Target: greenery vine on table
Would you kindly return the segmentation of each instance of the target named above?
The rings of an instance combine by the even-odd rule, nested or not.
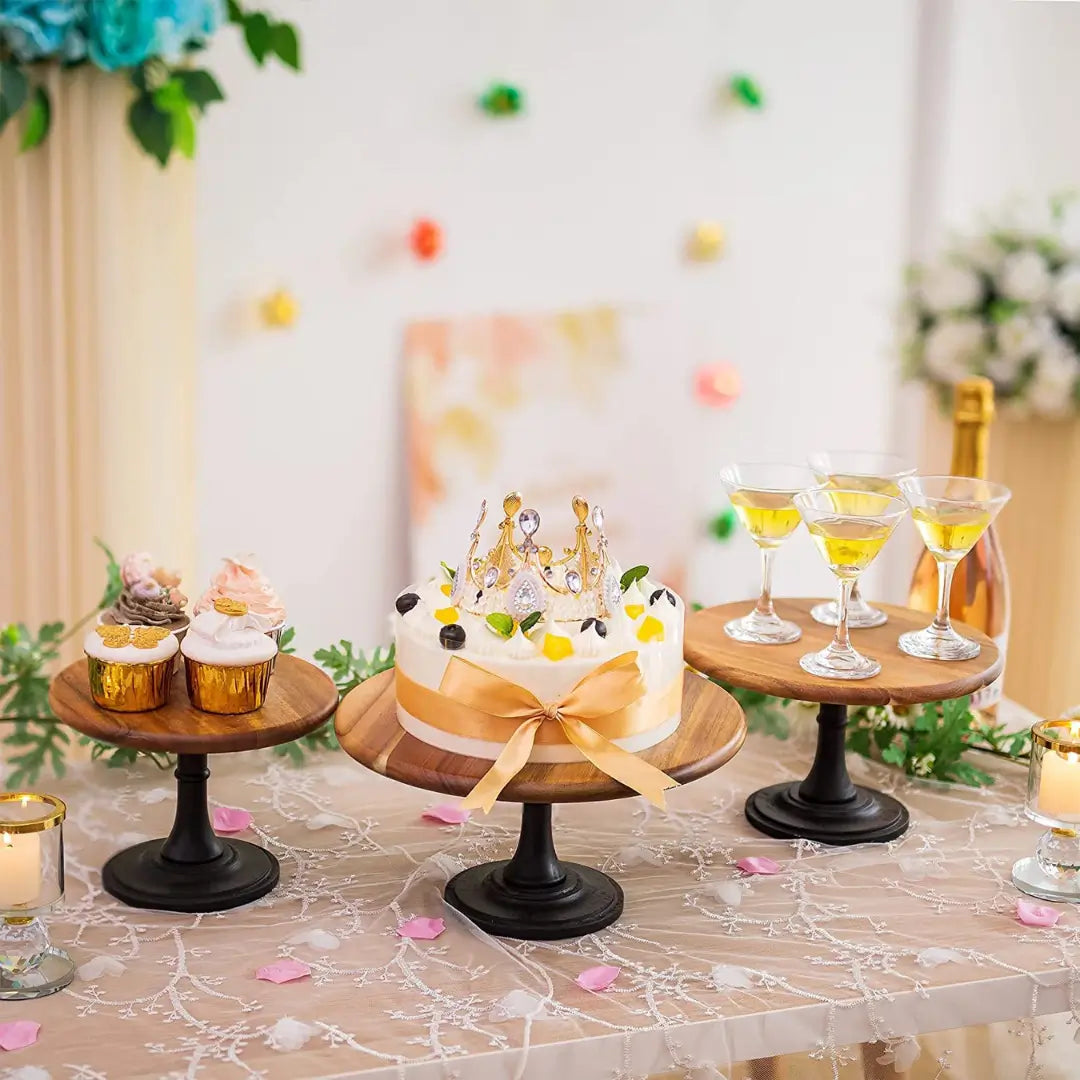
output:
[[[1008,732],[1003,725],[986,720],[971,710],[969,697],[930,703],[915,710],[874,706],[853,708],[849,713],[847,744],[850,750],[903,769],[908,775],[981,786],[992,784],[994,778],[965,757],[969,750],[978,749],[1012,759],[1023,759],[1030,749],[1028,731]],[[46,768],[62,778],[71,737],[48,705],[49,669],[59,658],[61,646],[76,635],[100,611],[113,605],[122,591],[120,567],[110,548],[96,540],[106,558],[106,585],[95,609],[68,628],[61,622],[46,623],[34,634],[23,624],[11,624],[0,631],[0,720],[12,726],[0,743],[10,754],[6,786],[16,788],[34,784]],[[376,648],[369,656],[346,640],[314,652],[314,660],[328,672],[342,697],[366,679],[394,667],[394,646]],[[743,706],[750,729],[784,740],[790,735],[789,701],[715,680]],[[80,736],[79,743],[90,748],[91,758],[113,768],[127,766],[146,756],[163,769],[173,766],[172,755],[136,751]],[[332,720],[312,734],[275,748],[273,752],[300,765],[311,752],[338,748]],[[294,627],[283,632],[279,645],[283,653],[294,653]]]

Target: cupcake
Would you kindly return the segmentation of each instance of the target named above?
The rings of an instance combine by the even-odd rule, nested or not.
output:
[[[175,634],[181,640],[191,620],[183,611],[188,598],[179,590],[180,574],[156,565],[148,552],[129,554],[122,562],[120,572],[123,589],[116,603],[99,616],[99,622],[104,625],[127,625],[160,627]]]
[[[211,580],[210,587],[197,602],[193,610],[195,616],[212,610],[217,599],[229,599],[239,601],[245,604],[249,613],[267,620],[267,632],[277,644],[285,624],[286,611],[278,594],[254,564],[252,556],[223,559],[221,567]]]
[[[87,658],[90,688],[94,702],[109,711],[134,712],[157,709],[166,703],[173,665],[172,661],[179,647],[178,638],[165,627],[122,625],[97,625],[85,636],[83,648]]]
[[[260,708],[264,701],[277,652],[276,642],[269,636],[270,625],[267,618],[250,610],[245,602],[227,597],[218,597],[211,608],[196,615],[181,646],[184,659],[188,693],[193,706],[203,711],[224,714],[246,713]]]

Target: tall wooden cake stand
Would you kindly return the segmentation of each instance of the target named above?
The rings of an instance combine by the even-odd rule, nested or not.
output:
[[[181,912],[215,912],[250,903],[272,890],[279,883],[279,863],[271,853],[253,843],[218,837],[211,827],[207,804],[208,754],[254,750],[288,742],[314,731],[331,716],[338,703],[338,691],[328,676],[313,665],[290,655],[278,655],[263,708],[240,715],[218,715],[193,709],[187,697],[182,663],[177,663],[167,705],[153,711],[126,713],[103,710],[92,701],[85,659],[66,668],[52,682],[49,699],[58,718],[81,733],[116,745],[140,750],[177,754],[177,808],[169,838],[148,841],[117,853],[102,870],[103,887],[112,895],[130,906]]]
[[[600,930],[617,920],[623,911],[623,892],[617,883],[599,870],[558,859],[552,837],[551,803],[612,800],[636,794],[588,763],[529,764],[504,788],[499,800],[523,803],[521,832],[516,852],[510,860],[471,867],[455,876],[445,887],[445,900],[485,931],[495,935],[534,940],[550,940],[574,937]],[[414,738],[398,725],[394,674],[391,670],[369,680],[344,697],[335,722],[340,743],[350,756],[375,772],[406,784],[452,796],[466,796],[489,768],[491,761],[448,753]],[[683,784],[713,772],[728,761],[741,747],[746,731],[742,708],[724,691],[705,679],[686,673],[681,725],[667,740],[638,755]]]
[[[752,826],[768,835],[783,838],[803,838],[835,845],[891,841],[908,828],[909,812],[897,799],[878,791],[851,783],[845,759],[845,732],[848,705],[914,704],[961,697],[990,683],[1002,672],[1003,660],[992,640],[965,624],[955,624],[958,632],[981,643],[981,654],[969,661],[944,662],[912,658],[898,650],[897,639],[902,632],[924,628],[932,618],[927,613],[890,605],[874,603],[888,614],[890,620],[880,627],[852,631],[852,645],[882,664],[880,675],[864,680],[823,679],[808,674],[798,665],[801,655],[824,648],[833,639],[834,629],[815,622],[808,612],[820,599],[776,600],[776,613],[802,627],[802,639],[786,645],[754,645],[737,642],[724,634],[724,623],[750,611],[754,601],[743,601],[702,610],[686,620],[685,652],[690,665],[730,684],[784,698],[820,703],[815,760],[805,780],[772,785],[752,793],[746,802],[745,813]]]

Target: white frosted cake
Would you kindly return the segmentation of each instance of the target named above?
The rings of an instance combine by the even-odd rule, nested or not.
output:
[[[399,595],[392,618],[396,648],[397,710],[401,726],[419,740],[453,753],[495,761],[525,718],[541,712],[526,760],[540,762],[574,762],[584,755],[566,734],[567,724],[541,722],[582,713],[587,724],[586,742],[595,734],[632,754],[665,740],[679,726],[682,700],[684,603],[674,592],[648,576],[645,566],[625,572],[608,553],[602,510],[574,497],[575,541],[557,560],[551,548],[539,545],[539,513],[522,507],[520,494],[507,495],[497,543],[485,554],[479,552],[480,530],[487,512],[483,503],[467,552],[453,572],[446,569]],[[531,715],[520,700],[523,692],[534,699]]]

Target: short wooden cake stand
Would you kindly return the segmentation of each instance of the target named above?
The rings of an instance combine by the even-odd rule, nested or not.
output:
[[[101,710],[91,699],[86,661],[76,662],[60,672],[51,685],[49,698],[56,715],[75,730],[108,743],[139,750],[177,754],[177,809],[169,837],[145,842],[115,854],[101,871],[104,887],[112,895],[130,906],[181,912],[215,912],[250,903],[272,890],[279,881],[279,864],[272,854],[253,843],[218,837],[211,828],[207,800],[207,755],[264,748],[291,741],[314,731],[332,715],[339,701],[334,683],[316,667],[291,655],[279,655],[262,709],[240,715],[221,715],[198,711],[189,704],[182,665],[178,662],[167,705],[153,711],[130,713]]]
[[[534,940],[552,940],[579,936],[600,930],[617,920],[623,911],[623,892],[617,883],[598,869],[558,860],[553,841],[551,803],[621,799],[635,794],[588,763],[528,764],[504,789],[499,800],[524,803],[518,850],[510,860],[476,866],[459,873],[446,885],[445,900],[482,929],[495,935]],[[490,767],[491,761],[448,753],[412,737],[398,725],[394,673],[390,671],[369,680],[344,697],[336,719],[337,734],[346,753],[368,768],[405,784],[454,796],[466,796]],[[638,755],[683,784],[713,772],[728,761],[741,747],[746,731],[742,710],[730,695],[703,678],[686,673],[681,725],[668,739]]]
[[[686,620],[685,652],[688,662],[699,671],[734,685],[783,698],[819,702],[817,747],[813,765],[804,780],[773,785],[750,794],[744,809],[753,827],[773,837],[809,839],[835,845],[889,841],[903,834],[909,823],[908,809],[889,795],[851,783],[845,760],[845,731],[848,705],[914,704],[962,697],[992,682],[1002,672],[1003,660],[992,640],[965,624],[954,624],[959,633],[980,643],[982,652],[972,660],[951,662],[915,659],[898,650],[897,639],[902,632],[924,628],[932,618],[927,613],[890,605],[874,603],[890,617],[883,626],[851,631],[853,647],[882,663],[880,675],[864,680],[821,679],[804,672],[798,661],[805,652],[821,650],[832,640],[835,629],[815,622],[808,612],[820,599],[775,600],[776,613],[802,627],[802,639],[786,645],[754,645],[737,642],[724,633],[724,623],[751,611],[754,601],[743,601],[702,610]]]

